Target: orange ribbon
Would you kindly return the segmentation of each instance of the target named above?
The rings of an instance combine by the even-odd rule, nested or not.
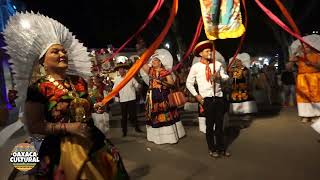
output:
[[[113,97],[114,96],[128,83],[139,70],[145,63],[153,54],[155,50],[159,47],[161,43],[164,39],[168,32],[173,22],[178,10],[178,0],[173,0],[171,9],[170,16],[164,28],[160,34],[157,38],[145,52],[137,62],[130,68],[125,77],[117,86],[117,87],[112,90],[102,101],[103,105],[109,102]]]

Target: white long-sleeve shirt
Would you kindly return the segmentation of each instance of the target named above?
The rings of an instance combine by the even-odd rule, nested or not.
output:
[[[140,86],[138,82],[133,78],[119,91],[119,96],[120,102],[124,102],[131,101],[136,99],[136,91]],[[120,76],[119,76],[115,78],[115,80],[113,88],[113,89],[124,79]]]
[[[192,66],[186,81],[186,86],[190,93],[194,96],[199,95],[194,86],[196,80],[198,87],[199,93],[203,98],[208,97],[214,97],[212,96],[222,97],[223,95],[222,89],[219,81],[216,81],[215,86],[215,94],[214,96],[213,86],[213,82],[211,85],[211,82],[206,80],[206,65],[200,62],[193,64]],[[219,72],[222,79],[224,81],[229,79],[229,77],[222,66],[221,62],[216,61],[215,68],[216,72]],[[209,66],[211,70],[212,74],[213,72],[213,65],[214,64],[210,63]]]

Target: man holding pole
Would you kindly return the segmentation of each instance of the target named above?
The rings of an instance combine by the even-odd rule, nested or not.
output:
[[[231,154],[226,151],[226,147],[224,135],[223,126],[224,115],[226,111],[226,103],[223,98],[223,93],[221,87],[221,82],[229,79],[229,77],[225,71],[222,65],[219,61],[215,61],[213,57],[215,57],[212,52],[213,52],[213,41],[207,40],[199,43],[195,46],[194,51],[194,55],[201,58],[200,62],[194,64],[191,68],[188,76],[186,82],[186,86],[192,95],[196,97],[197,101],[204,107],[204,112],[206,119],[206,138],[208,146],[210,156],[217,158],[221,156],[230,156]],[[199,92],[199,94],[196,90],[194,86],[196,80],[197,81]]]

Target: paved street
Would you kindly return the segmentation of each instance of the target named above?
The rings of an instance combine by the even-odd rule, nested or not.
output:
[[[272,112],[266,112],[257,116],[245,129],[243,120],[232,119],[227,130],[229,139],[231,143],[229,148],[232,153],[232,157],[226,158],[215,159],[208,156],[204,135],[198,131],[198,127],[191,124],[191,119],[182,119],[187,124],[186,129],[187,136],[180,140],[178,144],[170,145],[156,145],[146,141],[145,134],[139,134],[129,130],[129,137],[121,138],[121,128],[112,128],[110,131],[110,137],[114,144],[119,148],[128,171],[132,179],[151,180],[163,179],[182,180],[201,179],[220,180],[233,180],[237,179],[250,180],[282,180],[286,179],[295,180],[316,180],[320,179],[319,173],[320,161],[320,143],[316,142],[319,136],[309,125],[300,123],[294,108],[282,109],[279,114]],[[22,130],[13,136],[10,141],[0,151],[3,157],[0,164],[1,174],[0,179],[7,179],[8,174],[12,167],[8,162],[8,158],[10,151],[15,144],[22,141],[25,137]]]

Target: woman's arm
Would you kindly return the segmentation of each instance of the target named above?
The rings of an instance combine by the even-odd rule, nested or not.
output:
[[[150,68],[148,64],[144,64],[142,67],[142,69],[147,75],[149,72]]]
[[[26,102],[25,107],[25,112],[26,122],[25,122],[30,133],[41,134],[52,134],[52,124],[44,121],[44,105],[40,103],[36,102]]]
[[[44,135],[55,134],[55,135],[68,133],[81,136],[84,137],[88,137],[90,129],[86,124],[78,122],[72,123],[50,123],[46,121],[45,122],[44,111],[44,105],[40,103],[36,102],[26,102],[25,106],[25,110],[26,124],[28,129],[31,134],[42,134]]]
[[[172,75],[167,75],[166,78],[166,83],[168,83],[170,85],[174,85],[174,81]]]

